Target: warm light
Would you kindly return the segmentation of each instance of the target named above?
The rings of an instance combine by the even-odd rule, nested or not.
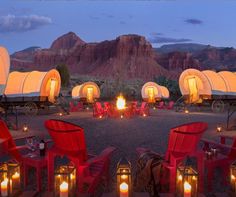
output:
[[[24,125],[22,129],[24,133],[25,132],[28,132],[29,130],[27,125]]]
[[[183,179],[182,175],[179,175],[178,177],[178,181],[182,181]]]
[[[4,181],[1,182],[1,196],[3,197],[7,197],[8,195],[8,179],[6,178],[5,177]]]
[[[197,180],[196,176],[193,176],[192,178],[195,182]]]
[[[62,116],[64,114],[61,112],[60,111],[59,116]]]
[[[234,181],[236,180],[236,177],[233,175],[231,175],[231,180]]]
[[[76,179],[75,178],[75,175],[74,174],[70,174],[71,181],[72,180]]]
[[[118,96],[116,103],[117,109],[120,110],[125,109],[126,101],[122,95]]]
[[[189,110],[187,109],[185,109],[185,113],[188,114],[189,112]]]
[[[99,117],[101,120],[102,116],[102,115],[100,115]]]
[[[121,179],[124,180],[128,179],[128,175],[121,175]]]
[[[221,126],[217,126],[217,132],[221,132],[222,131],[222,127]]]
[[[123,116],[123,115],[120,116],[122,120]]]
[[[93,103],[94,97],[93,99],[94,95],[94,91],[93,87],[88,87],[87,90],[87,101],[91,103],[92,101]]]
[[[89,107],[86,107],[86,110],[89,110]]]
[[[128,192],[129,188],[128,184],[127,184],[124,182],[120,184],[120,197],[128,197]]]
[[[144,114],[143,113],[143,117],[146,117],[148,115]]]
[[[154,88],[152,87],[148,87],[148,102],[151,103],[155,102],[154,93]]]
[[[20,174],[17,172],[16,172],[12,175],[12,179],[15,180],[20,178]]]
[[[68,197],[68,183],[64,181],[63,181],[61,185],[60,186],[60,197]]]
[[[55,94],[56,80],[55,79],[51,79],[50,88],[49,97],[49,101],[54,102],[55,98]]]
[[[191,197],[191,186],[187,181],[185,182],[184,183],[184,197]]]

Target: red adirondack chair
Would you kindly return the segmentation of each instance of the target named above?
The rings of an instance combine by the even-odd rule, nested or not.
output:
[[[166,107],[165,108],[165,109],[172,110],[174,107],[174,103],[175,105],[174,101],[170,101]]]
[[[93,106],[93,117],[99,118],[105,116],[106,113],[102,106],[103,105],[99,102],[96,102]]]
[[[157,108],[160,109],[164,109],[165,105],[164,101],[160,101],[159,104],[158,106],[157,104]]]
[[[185,124],[171,129],[170,132],[169,137],[168,146],[164,159],[163,165],[165,170],[169,171],[169,189],[171,193],[175,193],[176,181],[176,172],[178,164],[182,161],[188,156],[192,156],[197,157],[199,176],[200,174],[200,180],[203,180],[203,152],[201,151],[197,151],[197,149],[198,143],[203,133],[207,128],[208,127],[207,123],[201,122],[195,122],[191,123]],[[139,155],[146,151],[150,151],[147,149],[141,148],[137,148],[136,150]],[[203,182],[200,181],[200,190],[204,189],[203,188]]]
[[[71,123],[60,120],[45,120],[45,125],[54,143],[51,149],[48,150],[48,186],[49,190],[52,190],[53,182],[54,164],[54,160],[56,156],[65,156],[69,159],[75,164],[77,172],[77,180],[79,192],[93,193],[100,182],[104,179],[108,182],[109,178],[109,167],[110,157],[115,148],[111,147],[106,148],[101,154],[90,159],[87,152],[86,147],[84,132],[83,128]],[[83,186],[85,184],[89,185],[85,192]]]
[[[29,150],[27,146],[23,145],[24,146],[16,146],[15,142],[12,137],[11,133],[10,133],[8,128],[6,124],[3,120],[0,120],[0,138],[3,142],[2,143],[2,148],[4,149],[4,153],[11,155],[11,156],[19,162],[21,163],[22,161],[22,157],[23,153],[22,152]],[[25,139],[23,138],[22,138],[20,139]]]
[[[141,105],[141,107],[136,109],[136,112],[138,115],[145,116],[143,115],[148,116],[150,115],[149,107],[147,102],[142,102]]]
[[[208,190],[211,191],[212,189],[212,183],[214,172],[217,167],[221,168],[223,173],[222,177],[223,183],[225,186],[227,184],[227,180],[229,176],[230,172],[230,166],[232,162],[236,159],[236,137],[233,137],[221,135],[220,137],[219,135],[220,141],[220,142],[213,141],[205,139],[200,140],[204,143],[203,149],[209,151],[211,147],[212,148],[217,148],[219,152],[216,157],[214,157],[211,159],[205,159],[204,164],[204,168],[207,172],[207,182]],[[226,141],[230,141],[232,143],[227,142],[227,144]]]

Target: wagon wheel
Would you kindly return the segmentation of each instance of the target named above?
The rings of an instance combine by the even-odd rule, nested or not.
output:
[[[213,112],[220,113],[218,112],[223,112],[224,110],[224,105],[225,105],[223,101],[221,100],[214,100],[212,103],[211,107]]]
[[[38,111],[38,109],[37,105],[33,102],[28,102],[24,105],[24,109],[25,115],[37,115]]]

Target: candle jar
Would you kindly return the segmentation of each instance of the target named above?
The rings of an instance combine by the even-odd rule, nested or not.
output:
[[[20,168],[20,164],[18,162],[14,161],[9,161],[7,164],[8,172],[9,188],[9,192],[10,196],[18,196],[20,194],[21,190],[21,185]]]
[[[218,151],[218,149],[216,148],[211,148],[211,152],[213,157],[217,157]]]
[[[236,194],[236,161],[235,161],[231,164],[230,169],[230,183],[232,196],[235,196]]]
[[[222,132],[222,125],[221,124],[217,124],[216,131],[218,132]]]
[[[57,197],[72,197],[76,195],[76,170],[74,166],[75,165],[69,164],[67,165],[62,165],[56,168],[54,174],[54,196]]]
[[[213,155],[214,154],[210,151],[205,151],[206,156],[207,160],[208,160],[212,159]]]
[[[181,197],[197,197],[198,187],[198,174],[196,170],[194,170],[191,166],[183,165],[185,164],[180,164],[177,169],[176,180],[176,196]]]
[[[8,188],[9,187],[8,184],[9,180],[8,182],[8,176],[7,163],[1,163],[0,166],[0,196],[5,197],[7,197],[9,193]]]
[[[117,197],[130,197],[132,196],[131,177],[131,164],[126,158],[122,158],[117,165],[116,177],[117,181]]]

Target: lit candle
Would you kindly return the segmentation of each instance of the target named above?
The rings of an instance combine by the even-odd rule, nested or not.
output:
[[[191,186],[187,181],[185,182],[184,183],[184,197],[191,197]]]
[[[8,195],[8,179],[3,179],[5,180],[1,182],[1,196],[3,197],[7,197]]]
[[[60,186],[60,197],[68,197],[68,183],[64,181],[63,181],[61,185]]]
[[[146,117],[146,114],[143,114],[143,117]]]
[[[15,172],[12,176],[12,184],[14,185],[18,185],[20,182],[20,174],[17,172]]]
[[[221,126],[217,126],[217,132],[221,132],[222,128]]]
[[[234,191],[235,191],[236,181],[236,177],[235,176],[231,174],[231,183]]]
[[[121,179],[124,180],[125,180],[129,177],[126,175],[121,175]]]
[[[128,191],[128,184],[127,184],[124,182],[120,184],[120,197],[128,197],[129,196]]]

